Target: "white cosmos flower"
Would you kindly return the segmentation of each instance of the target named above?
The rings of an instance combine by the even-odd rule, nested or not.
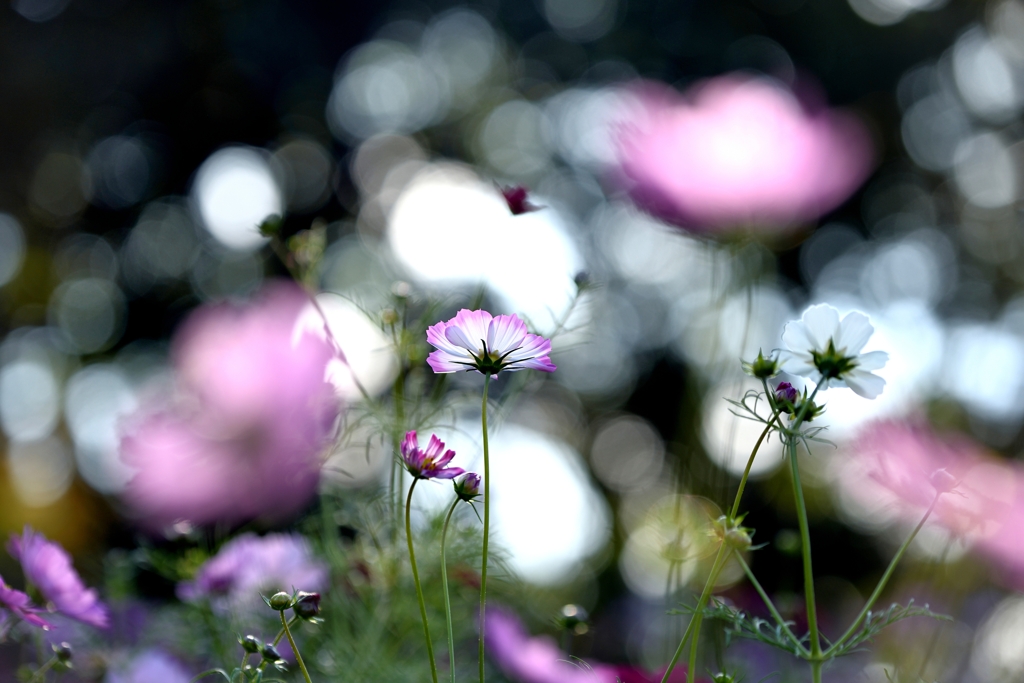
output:
[[[871,372],[884,366],[888,359],[888,354],[881,351],[860,353],[874,330],[866,315],[857,311],[847,314],[841,321],[838,310],[826,304],[818,304],[807,309],[800,320],[787,323],[782,338],[788,349],[780,352],[780,362],[787,372],[809,378],[819,384],[822,390],[832,387],[848,387],[863,398],[873,399],[882,392],[886,381]]]

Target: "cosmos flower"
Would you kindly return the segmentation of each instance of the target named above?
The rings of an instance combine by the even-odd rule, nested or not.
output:
[[[570,659],[568,655],[560,650],[552,639],[545,637],[530,637],[516,616],[500,608],[489,608],[486,613],[487,648],[491,656],[509,678],[520,683],[616,683],[617,678],[615,669],[603,665],[591,666]]]
[[[426,448],[421,450],[418,445],[417,432],[413,430],[408,432],[400,445],[401,455],[406,468],[415,478],[424,479],[438,478],[443,479],[451,479],[464,473],[463,469],[456,467],[446,467],[455,455],[454,449],[445,450],[445,444],[439,440],[436,435],[432,435]]]
[[[486,612],[487,646],[490,655],[509,678],[520,683],[660,683],[664,674],[664,669],[656,673],[625,665],[611,665],[594,662],[586,662],[570,656],[559,648],[552,639],[544,636],[531,637],[514,614],[499,607],[490,607]],[[687,683],[686,666],[680,666],[675,668],[668,683]]]
[[[12,534],[7,548],[11,555],[20,562],[27,581],[37,588],[45,600],[51,604],[55,610],[71,618],[99,628],[106,628],[109,624],[109,614],[107,608],[101,603],[95,590],[86,588],[71,562],[69,555],[59,544],[50,541],[26,525],[21,537]]]
[[[252,610],[262,604],[259,597],[261,593],[269,595],[281,591],[291,592],[293,587],[305,591],[320,591],[326,588],[328,574],[326,566],[313,556],[309,543],[304,537],[295,534],[273,533],[261,537],[250,532],[234,538],[224,545],[216,555],[203,564],[192,581],[180,583],[177,588],[178,597],[187,602],[208,600],[218,609]]]
[[[503,370],[508,372],[532,368],[550,373],[557,369],[550,359],[551,341],[543,337],[528,333],[525,323],[515,315],[501,315],[493,317],[488,311],[461,309],[455,317],[445,322],[439,322],[427,329],[427,341],[437,349],[429,355],[427,362],[436,374],[475,370],[486,375],[496,375]]]
[[[809,106],[775,81],[741,74],[733,74],[699,82],[682,95],[663,85],[648,82],[632,87],[638,106],[621,126],[617,140],[618,172],[622,184],[640,206],[673,224],[705,235],[735,230],[772,231],[788,229],[827,213],[848,198],[866,178],[873,164],[873,148],[865,127],[851,115],[825,108]]]
[[[188,683],[194,678],[179,662],[163,651],[158,649],[149,649],[138,654],[126,666],[109,671],[103,683],[154,683],[158,681],[162,683]]]
[[[780,353],[781,366],[788,372],[812,379],[824,390],[830,387],[848,387],[863,398],[873,399],[882,392],[886,380],[870,372],[884,367],[889,355],[881,351],[860,353],[874,330],[865,314],[853,311],[840,320],[837,309],[823,303],[807,308],[799,321],[788,322],[781,337],[789,349]]]
[[[4,608],[12,614],[30,624],[46,629],[50,628],[50,624],[37,615],[41,610],[31,605],[31,601],[28,595],[9,586],[5,582],[0,576],[0,634],[4,633],[5,619]]]
[[[510,211],[514,215],[518,215],[539,210],[543,207],[532,204],[529,200],[529,196],[527,188],[520,186],[499,187]]]
[[[122,424],[121,459],[136,471],[123,496],[145,526],[160,528],[184,521],[194,524],[231,523],[258,517],[281,519],[301,509],[315,493],[323,454],[331,442],[341,407],[333,386],[326,379],[326,368],[335,354],[328,341],[313,334],[294,334],[309,297],[293,283],[270,283],[254,300],[244,305],[222,304],[205,306],[192,313],[171,342],[175,389],[150,401]]]

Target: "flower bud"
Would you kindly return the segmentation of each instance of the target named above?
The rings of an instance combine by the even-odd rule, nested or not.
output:
[[[459,499],[468,502],[479,496],[479,491],[481,482],[481,478],[478,474],[470,472],[463,475],[454,481],[454,490]]]
[[[775,394],[775,398],[778,403],[790,406],[794,406],[799,398],[799,392],[788,382],[782,382],[776,387]]]
[[[958,485],[958,480],[949,472],[945,468],[941,468],[932,473],[930,477],[930,481],[937,493],[945,493],[950,491]]]
[[[264,219],[260,224],[258,229],[260,234],[265,237],[271,237],[275,236],[279,233],[283,223],[282,217],[276,214],[271,214]]]
[[[263,660],[272,663],[283,661],[283,658],[274,645],[267,643],[261,646],[260,651]]]
[[[714,523],[714,534],[728,546],[740,552],[747,550],[752,543],[751,532],[753,530],[739,525],[740,520],[731,520],[725,515],[721,515]]]
[[[260,651],[263,646],[263,643],[253,635],[247,635],[243,636],[239,636],[238,641],[244,651],[250,654],[254,654]]]
[[[304,619],[309,620],[316,618],[320,612],[320,607],[321,595],[316,592],[304,592],[300,591],[297,595],[293,608],[296,615]]]
[[[735,683],[735,677],[729,674],[724,672],[717,673],[712,678],[713,683]]]
[[[273,609],[277,611],[283,611],[289,609],[293,604],[292,596],[284,592],[278,592],[272,596],[267,600],[267,604]]]
[[[51,645],[54,655],[59,663],[66,664],[71,660],[73,653],[72,646],[67,642],[62,642],[60,643]]]
[[[581,291],[589,287],[591,280],[589,273],[586,271],[581,270],[576,273],[574,277],[574,283],[579,291]]]
[[[780,369],[777,359],[772,356],[765,358],[762,351],[759,350],[758,357],[753,361],[748,363],[744,361],[743,366],[744,372],[758,379],[769,379],[775,376],[779,373]]]

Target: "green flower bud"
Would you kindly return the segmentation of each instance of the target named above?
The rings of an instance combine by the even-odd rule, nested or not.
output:
[[[244,636],[239,636],[238,641],[244,651],[250,654],[259,653],[264,644],[258,639],[252,635],[246,635]]]
[[[270,663],[274,663],[283,661],[283,658],[273,645],[268,643],[261,646],[260,652],[262,659]]]
[[[293,607],[293,600],[292,596],[284,592],[278,592],[272,596],[267,600],[267,604],[273,609],[277,611],[283,611]]]
[[[62,642],[60,643],[51,645],[55,658],[62,664],[66,664],[71,660],[73,653],[72,646],[66,642]]]
[[[742,362],[744,372],[758,379],[769,379],[777,375],[780,370],[779,364],[776,358],[772,356],[765,358],[762,351],[760,349],[757,358],[751,362]]]

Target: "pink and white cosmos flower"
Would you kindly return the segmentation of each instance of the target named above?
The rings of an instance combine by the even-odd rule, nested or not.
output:
[[[413,430],[407,433],[400,446],[402,458],[407,469],[415,478],[424,479],[438,478],[443,479],[451,479],[466,472],[461,468],[447,466],[455,455],[455,451],[450,449],[445,450],[445,445],[436,435],[432,435],[425,449],[420,449],[418,445],[417,431]]]
[[[852,114],[809,105],[775,81],[735,73],[698,83],[682,95],[661,84],[646,82],[632,88],[640,107],[622,124],[618,138],[618,176],[633,199],[645,209],[672,224],[702,234],[744,230],[759,232],[785,231],[829,212],[848,198],[866,178],[873,165],[874,153],[868,131]]]
[[[462,309],[450,320],[437,323],[427,329],[427,341],[437,349],[429,355],[427,361],[434,372],[440,374],[474,370],[486,375],[496,375],[502,371],[510,372],[519,370],[532,369],[548,372],[555,372],[556,366],[550,361],[551,341],[543,337],[528,333],[525,323],[515,315],[492,316],[488,311]]]

